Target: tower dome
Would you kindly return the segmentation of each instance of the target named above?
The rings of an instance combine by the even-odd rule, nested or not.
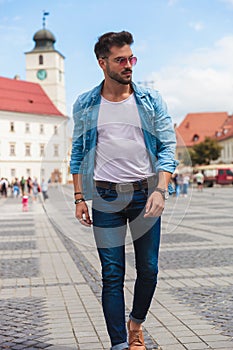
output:
[[[46,51],[50,50],[53,51],[55,50],[54,45],[54,44],[56,41],[55,37],[49,30],[45,29],[41,29],[34,34],[33,39],[35,42],[35,46],[33,50],[34,51],[41,51],[45,50]]]

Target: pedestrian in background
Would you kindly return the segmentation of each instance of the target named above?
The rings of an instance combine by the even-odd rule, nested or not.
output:
[[[25,186],[26,180],[25,182],[24,176],[22,176],[20,181],[20,185],[22,196],[24,196],[25,192]]]
[[[203,173],[200,171],[198,171],[198,173],[194,175],[194,178],[197,183],[197,190],[199,191],[203,191],[204,177]]]
[[[44,202],[47,198],[48,200],[48,181],[47,183],[43,177],[41,184],[41,191],[43,196]]]
[[[7,197],[8,187],[9,184],[7,179],[5,178],[1,178],[0,183],[0,188],[1,194],[3,197]]]
[[[13,195],[16,199],[20,194],[20,183],[18,179],[19,178],[15,178],[15,180],[13,182]]]
[[[33,196],[33,200],[36,201],[38,196],[39,190],[39,185],[37,179],[38,178],[34,178],[34,180],[32,184],[32,190]]]
[[[73,109],[74,125],[71,161],[70,165],[73,176],[76,209],[75,214],[82,225],[89,227],[93,224],[94,234],[102,267],[103,288],[102,293],[102,304],[112,350],[146,350],[142,329],[142,324],[146,318],[157,283],[159,246],[160,242],[160,218],[168,195],[168,185],[177,163],[174,159],[175,139],[173,124],[160,94],[156,91],[145,89],[132,82],[132,69],[137,60],[131,49],[133,38],[130,32],[123,31],[118,33],[110,32],[101,36],[95,46],[95,53],[100,67],[104,75],[104,81],[98,86],[78,97]],[[135,253],[137,276],[134,289],[133,305],[127,322],[128,334],[128,343],[125,321],[124,285],[125,269],[125,239],[128,222],[130,227]],[[92,199],[92,222],[85,199]]]
[[[30,176],[27,178],[27,185],[28,195],[31,196],[33,184],[32,186],[32,180]]]
[[[188,194],[188,190],[190,181],[190,176],[188,174],[184,174],[183,176],[182,187],[182,193],[183,197],[187,197]]]

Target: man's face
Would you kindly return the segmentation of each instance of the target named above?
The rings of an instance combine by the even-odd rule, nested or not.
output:
[[[120,48],[116,46],[113,46],[110,51],[111,52],[108,56],[107,58],[103,58],[99,59],[99,61],[100,65],[104,72],[105,76],[121,84],[126,85],[130,83],[131,83],[132,77],[132,64],[131,64],[129,59],[133,56],[132,51],[129,45],[124,45],[124,46]],[[122,58],[127,58],[127,60],[125,60],[124,64],[120,63]]]

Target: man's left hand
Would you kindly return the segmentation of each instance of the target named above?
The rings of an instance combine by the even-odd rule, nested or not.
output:
[[[144,216],[145,218],[150,217],[157,217],[161,216],[165,206],[165,201],[161,193],[157,192],[153,192],[148,199],[147,202],[145,209],[146,212],[145,212]]]

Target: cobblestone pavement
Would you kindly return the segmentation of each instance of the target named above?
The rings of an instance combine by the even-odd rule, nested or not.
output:
[[[110,348],[101,306],[101,287],[100,266],[91,230],[80,226],[73,215],[74,209],[71,186],[59,186],[49,188],[49,200],[43,205],[41,201],[35,202],[29,201],[29,212],[22,212],[20,199],[0,198],[0,349],[98,350]],[[205,189],[202,193],[190,189],[188,197],[171,197],[167,203],[163,218],[163,230],[160,255],[160,270],[158,286],[144,328],[147,349],[180,350],[233,349],[233,229],[232,205],[233,187]],[[133,286],[135,277],[134,256],[129,233],[127,237],[127,265],[125,289],[127,314],[131,307]]]

